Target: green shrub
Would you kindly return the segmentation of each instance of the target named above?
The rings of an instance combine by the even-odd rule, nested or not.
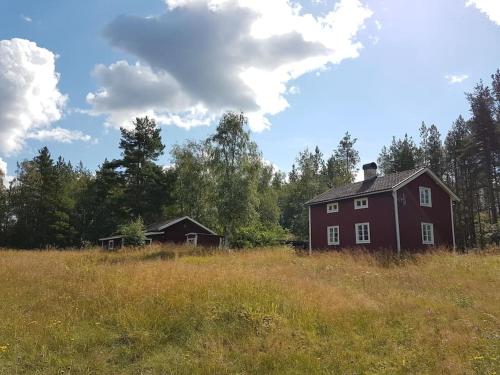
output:
[[[240,228],[234,235],[231,243],[232,247],[239,248],[249,248],[270,246],[274,246],[279,244],[286,240],[290,240],[291,236],[289,232],[278,225],[270,225],[258,224]]]
[[[146,242],[145,230],[146,230],[145,226],[141,217],[137,218],[139,219],[134,220],[127,224],[120,226],[119,233],[124,236],[124,245],[129,246],[144,246]]]

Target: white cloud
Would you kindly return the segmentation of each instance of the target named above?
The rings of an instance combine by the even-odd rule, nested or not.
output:
[[[28,139],[34,139],[42,141],[55,141],[63,143],[72,143],[75,141],[89,142],[93,140],[91,136],[85,134],[78,130],[71,130],[58,127],[53,128],[42,129],[31,132],[25,137]]]
[[[0,160],[0,175],[3,174],[5,176],[7,173],[7,164],[1,157]]]
[[[478,9],[483,13],[487,15],[490,20],[500,26],[500,0],[466,0],[466,6],[474,6]]]
[[[21,150],[24,145],[26,139],[37,139],[67,142],[77,140],[86,141],[91,138],[78,131],[72,131],[60,128],[51,128],[52,123],[61,119],[67,98],[58,90],[59,74],[55,69],[56,54],[44,48],[38,47],[36,43],[23,39],[12,39],[10,40],[0,40],[0,153],[9,154]]]
[[[28,134],[35,129],[49,126],[51,122],[60,120],[66,97],[60,93],[57,87],[59,76],[55,69],[55,56],[51,51],[39,47],[33,42],[22,39],[0,40],[0,151],[7,153],[15,152],[21,149]]]
[[[28,16],[21,14],[20,16],[22,20],[24,20],[26,22],[30,23],[32,22],[32,18]]]
[[[8,173],[7,164],[1,157],[0,160],[0,183],[4,183],[2,184],[7,188],[8,188],[10,183],[14,178],[13,176],[9,176]]]
[[[447,80],[449,84],[454,84],[461,83],[468,79],[469,77],[469,76],[465,74],[460,74],[462,75],[445,75],[445,79]]]
[[[340,0],[330,12],[319,17],[303,13],[301,7],[286,0],[167,0],[167,13],[156,17],[139,17],[123,16],[116,19],[106,28],[105,35],[113,45],[135,56],[141,62],[136,64],[120,61],[108,66],[99,65],[92,71],[100,87],[96,92],[88,94],[87,101],[91,106],[90,114],[106,114],[108,125],[121,126],[128,124],[133,117],[146,114],[154,117],[161,123],[189,127],[209,124],[224,110],[242,110],[248,114],[252,130],[260,131],[270,126],[269,116],[285,110],[289,105],[285,97],[293,80],[307,73],[325,69],[346,59],[358,57],[362,46],[356,39],[357,34],[372,13],[358,0]]]

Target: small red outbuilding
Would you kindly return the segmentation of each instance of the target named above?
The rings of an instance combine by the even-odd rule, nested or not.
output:
[[[364,247],[368,249],[395,249],[398,253],[403,249],[419,249],[431,246],[455,247],[453,215],[453,202],[460,200],[429,168],[420,168],[381,176],[377,176],[377,164],[371,163],[363,166],[364,174],[364,181],[330,189],[305,203],[309,206],[309,249],[332,249],[356,247]]]
[[[222,237],[213,231],[188,216],[181,217],[163,221],[147,226],[145,235],[149,243],[157,242],[162,243],[187,244],[194,246],[209,247],[221,247],[222,243]],[[124,239],[122,235],[116,235],[99,239],[100,244],[103,248],[112,250],[123,247]]]

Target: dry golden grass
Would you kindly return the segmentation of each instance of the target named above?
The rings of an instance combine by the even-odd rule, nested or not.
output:
[[[399,262],[393,262],[365,254],[334,253],[300,256],[285,247],[242,252],[189,255],[173,259],[173,249],[183,255],[187,249],[149,248],[148,250],[108,253],[97,250],[78,252],[30,252],[0,251],[0,374],[268,374],[500,374],[500,252],[496,249],[487,254],[455,255],[443,252],[421,255]]]

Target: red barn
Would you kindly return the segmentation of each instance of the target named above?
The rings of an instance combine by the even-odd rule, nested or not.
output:
[[[420,249],[432,246],[455,247],[453,215],[453,202],[460,200],[429,168],[420,168],[377,177],[377,164],[371,163],[363,166],[364,174],[364,181],[333,188],[317,196],[306,203],[309,207],[309,249],[333,249],[355,247],[364,247],[371,250],[378,249],[393,249],[399,253],[402,249]]]
[[[220,247],[222,243],[222,237],[211,230],[188,216],[163,221],[147,226],[145,235],[149,243],[155,242],[181,244],[189,244],[193,246],[212,247]],[[121,234],[99,239],[100,244],[103,248],[112,250],[123,247],[124,238]]]

